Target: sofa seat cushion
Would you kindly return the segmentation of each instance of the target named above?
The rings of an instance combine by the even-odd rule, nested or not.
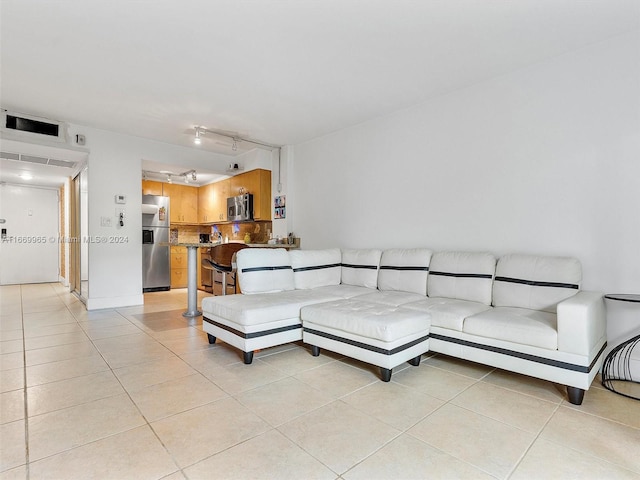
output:
[[[339,285],[334,285],[315,288],[314,290],[324,295],[331,295],[340,298],[346,299],[368,294],[378,291],[374,288],[370,288],[361,286],[342,284]]]
[[[202,308],[204,316],[220,317],[241,325],[256,325],[294,318],[299,318],[300,310],[303,306],[315,303],[319,303],[340,298],[337,296],[312,290],[296,290],[283,292],[246,295],[241,294],[207,297],[202,300]]]
[[[469,317],[464,321],[463,332],[468,334],[553,350],[557,350],[558,341],[557,330],[557,318],[555,314],[544,311],[510,307],[497,307]]]
[[[387,342],[393,342],[397,340],[424,331],[427,335],[430,325],[428,314],[397,307],[361,301],[357,299],[338,300],[330,302],[306,306],[301,309],[301,316],[304,326],[309,322],[315,325],[341,331],[362,337]]]
[[[416,302],[410,303],[403,305],[406,308],[425,312],[431,314],[431,325],[458,331],[462,331],[465,319],[468,317],[491,309],[491,307],[481,303],[463,300],[436,297],[436,298],[429,297]]]
[[[366,301],[370,302],[383,304],[385,305],[398,306],[409,303],[419,301],[426,298],[425,295],[416,293],[401,291],[393,291],[390,290],[386,291],[378,291],[359,296],[358,300]]]

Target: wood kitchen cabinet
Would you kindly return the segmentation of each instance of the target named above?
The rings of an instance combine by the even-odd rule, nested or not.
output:
[[[146,180],[142,180],[142,195],[163,195],[163,183],[156,181]]]
[[[220,219],[214,216],[213,203],[214,205],[214,194],[215,184],[208,184],[198,188],[198,223],[211,223]]]
[[[226,221],[227,217],[227,199],[230,195],[230,178],[225,180],[214,183],[212,202],[212,206],[211,210],[212,214],[213,222]]]
[[[171,282],[170,284],[171,288],[183,288],[187,287],[188,281],[188,276],[187,251],[185,247],[172,246],[170,249],[170,272]]]
[[[254,219],[259,220],[271,220],[271,171],[262,169],[256,169],[235,176],[230,178],[230,189],[229,196],[235,196],[247,193],[253,194],[254,208]]]
[[[188,255],[186,247],[172,246],[170,249],[170,284],[171,288],[186,288],[188,285]],[[200,249],[197,250],[197,285],[200,285],[200,270],[199,266],[201,261]]]
[[[198,223],[198,188],[184,185],[168,184],[164,184],[163,193],[170,197],[170,223],[175,223],[194,224]]]

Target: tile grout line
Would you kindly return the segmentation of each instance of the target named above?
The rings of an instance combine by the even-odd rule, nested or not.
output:
[[[547,420],[537,433],[527,448],[520,457],[516,463],[512,468],[506,475],[505,479],[509,479],[515,472],[536,442],[537,442],[545,428],[546,428],[558,411],[560,409],[562,402],[559,402],[554,410]]]
[[[20,310],[22,333],[22,343],[23,365],[23,390],[24,412],[24,417],[25,421],[24,425],[25,431],[25,458],[26,480],[30,480],[29,439],[29,424],[27,388],[27,374],[26,370],[27,366],[26,353],[26,348],[25,329],[24,320],[23,289],[21,284],[20,286]]]

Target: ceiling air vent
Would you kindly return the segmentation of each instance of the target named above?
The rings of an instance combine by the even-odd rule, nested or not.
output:
[[[0,158],[4,159],[29,163],[59,167],[70,168],[75,168],[77,164],[74,162],[30,155],[19,154],[10,152],[6,152],[2,151],[0,154]]]
[[[2,113],[2,122],[0,125],[4,132],[10,132],[23,137],[44,138],[60,142],[65,142],[65,123],[33,116],[11,112],[4,110]]]

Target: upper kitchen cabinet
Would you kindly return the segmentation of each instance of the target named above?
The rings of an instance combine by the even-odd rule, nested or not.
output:
[[[213,208],[215,184],[208,184],[198,188],[198,223],[210,223],[219,219],[214,216]]]
[[[247,193],[253,194],[254,208],[254,219],[259,220],[271,220],[271,171],[262,169],[256,169],[235,176],[230,178],[230,189],[229,196],[235,196]]]
[[[227,220],[227,199],[230,195],[230,178],[225,180],[214,183],[213,194],[212,207],[211,211],[212,213],[213,223]]]
[[[163,185],[161,182],[148,180],[142,180],[142,195],[156,195],[163,196]]]
[[[170,197],[170,223],[176,223],[194,224],[198,223],[198,188],[189,186],[173,184],[164,184],[163,190],[165,195]]]

